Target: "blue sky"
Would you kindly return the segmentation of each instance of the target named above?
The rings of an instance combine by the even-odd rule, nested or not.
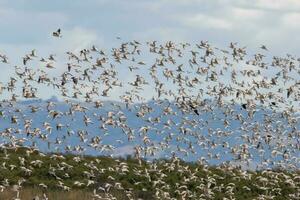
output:
[[[229,0],[216,1],[206,0],[155,0],[151,1],[147,0],[94,0],[80,1],[76,0],[68,1],[54,0],[50,1],[30,0],[19,0],[15,1],[0,0],[0,22],[1,26],[0,37],[0,52],[9,56],[10,65],[1,65],[0,80],[5,82],[13,71],[13,65],[21,65],[23,56],[36,48],[40,56],[46,56],[52,53],[64,56],[67,50],[76,51],[94,44],[98,47],[110,49],[121,43],[115,37],[120,36],[123,41],[137,40],[146,42],[151,40],[185,42],[197,43],[201,40],[206,40],[218,47],[227,47],[230,42],[239,42],[242,46],[246,46],[250,52],[255,52],[263,43],[269,48],[272,55],[285,55],[286,53],[297,54],[299,50],[300,36],[300,1],[294,0],[256,0],[252,1],[242,0],[237,1]],[[50,36],[57,28],[61,28],[63,37],[59,40]]]

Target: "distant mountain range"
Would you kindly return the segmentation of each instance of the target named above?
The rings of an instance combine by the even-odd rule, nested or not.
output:
[[[129,109],[123,103],[105,100],[100,108],[96,108],[94,104],[90,103],[71,101],[74,105],[79,103],[86,108],[85,112],[75,112],[68,116],[63,115],[55,118],[51,117],[46,108],[49,101],[54,102],[55,106],[48,109],[66,113],[70,113],[70,103],[63,102],[54,97],[47,100],[29,100],[16,102],[12,108],[8,103],[3,103],[0,109],[2,116],[0,123],[0,131],[2,132],[1,143],[6,145],[15,139],[25,138],[24,145],[30,146],[34,145],[42,151],[47,152],[67,152],[69,147],[69,152],[75,153],[73,149],[80,146],[85,149],[84,154],[124,156],[135,152],[134,147],[140,146],[143,153],[141,155],[148,159],[159,158],[170,158],[173,154],[187,161],[207,160],[209,164],[216,165],[227,161],[240,164],[243,160],[247,160],[247,155],[251,155],[251,164],[253,168],[265,160],[269,163],[281,161],[285,163],[294,165],[299,167],[299,160],[293,160],[287,161],[283,159],[283,153],[288,152],[290,157],[299,157],[299,149],[295,149],[299,143],[299,139],[289,136],[296,129],[299,133],[300,125],[299,121],[293,124],[289,124],[286,118],[282,118],[282,113],[273,113],[268,109],[257,109],[252,119],[248,117],[248,111],[242,106],[237,104],[220,107],[214,102],[205,100],[205,105],[197,108],[198,115],[192,110],[186,113],[181,110],[173,103],[163,101],[159,104],[155,101],[149,101],[144,108],[144,116],[138,116],[142,104],[131,105]],[[113,118],[115,125],[106,125],[100,128],[107,119],[108,111],[113,111]],[[30,127],[31,134],[25,133],[24,123],[25,119],[33,121]],[[100,139],[98,150],[88,145],[96,138]],[[119,118],[125,117],[127,126],[119,127]],[[151,156],[143,151],[147,145],[156,155]],[[46,121],[52,128],[52,132],[48,133],[43,125]],[[85,115],[93,122],[86,125],[83,121]],[[169,107],[172,114],[165,115],[163,110]],[[103,150],[109,145],[113,145],[114,151]],[[11,124],[12,117],[17,118],[18,124]],[[279,151],[279,155],[271,156],[275,151]],[[62,125],[61,129],[55,129],[58,124]],[[279,148],[280,143],[284,143],[283,147]],[[270,142],[266,141],[268,137],[271,137]],[[129,141],[128,136],[134,137]],[[48,138],[43,140],[42,135]],[[41,131],[36,131],[38,127]]]

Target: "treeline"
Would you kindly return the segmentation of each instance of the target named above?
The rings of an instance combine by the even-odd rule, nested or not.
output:
[[[263,171],[244,171],[240,169],[226,166],[212,166],[202,165],[198,163],[188,163],[178,159],[166,160],[161,159],[152,161],[138,160],[130,156],[126,158],[113,158],[101,156],[97,157],[89,156],[83,156],[68,154],[44,154],[32,149],[22,148],[14,150],[0,149],[0,187],[5,189],[10,189],[15,185],[22,186],[19,188],[29,188],[47,193],[47,192],[60,190],[71,191],[76,191],[81,190],[93,195],[94,192],[104,197],[110,195],[119,199],[139,198],[144,199],[221,199],[225,198],[248,199],[253,199],[261,197],[279,199],[295,199],[299,198],[300,179],[300,171],[265,170]]]

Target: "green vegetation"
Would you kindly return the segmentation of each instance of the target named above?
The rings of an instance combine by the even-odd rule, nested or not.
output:
[[[244,171],[236,168],[222,167],[211,167],[205,166],[195,163],[187,163],[178,159],[168,160],[158,160],[150,162],[139,160],[129,157],[116,159],[105,157],[80,156],[51,154],[45,155],[30,149],[20,148],[17,150],[0,150],[0,185],[3,191],[0,195],[0,199],[10,198],[13,193],[11,189],[13,185],[20,185],[20,196],[22,196],[45,193],[50,199],[60,199],[54,196],[60,194],[61,199],[69,199],[73,199],[76,192],[78,199],[94,199],[94,188],[99,196],[120,199],[138,198],[145,199],[222,199],[226,198],[247,199],[256,199],[260,197],[279,199],[295,199],[299,198],[300,188],[300,172],[280,171],[256,171],[258,172]],[[67,197],[69,193],[73,193],[73,197]],[[33,199],[25,197],[24,199]]]

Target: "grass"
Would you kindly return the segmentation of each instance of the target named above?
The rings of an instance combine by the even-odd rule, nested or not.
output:
[[[43,191],[37,188],[29,187],[25,187],[20,190],[20,199],[25,200],[31,200],[35,197],[37,196],[41,199],[43,196],[44,191],[46,195],[49,199],[58,200],[75,200],[80,199],[84,200],[93,199],[92,197],[92,193],[84,190],[72,190],[72,192],[63,191],[59,190],[55,190]],[[0,199],[7,200],[14,199],[12,198],[16,197],[16,192],[15,192],[11,190],[5,190],[4,192],[0,193]]]

